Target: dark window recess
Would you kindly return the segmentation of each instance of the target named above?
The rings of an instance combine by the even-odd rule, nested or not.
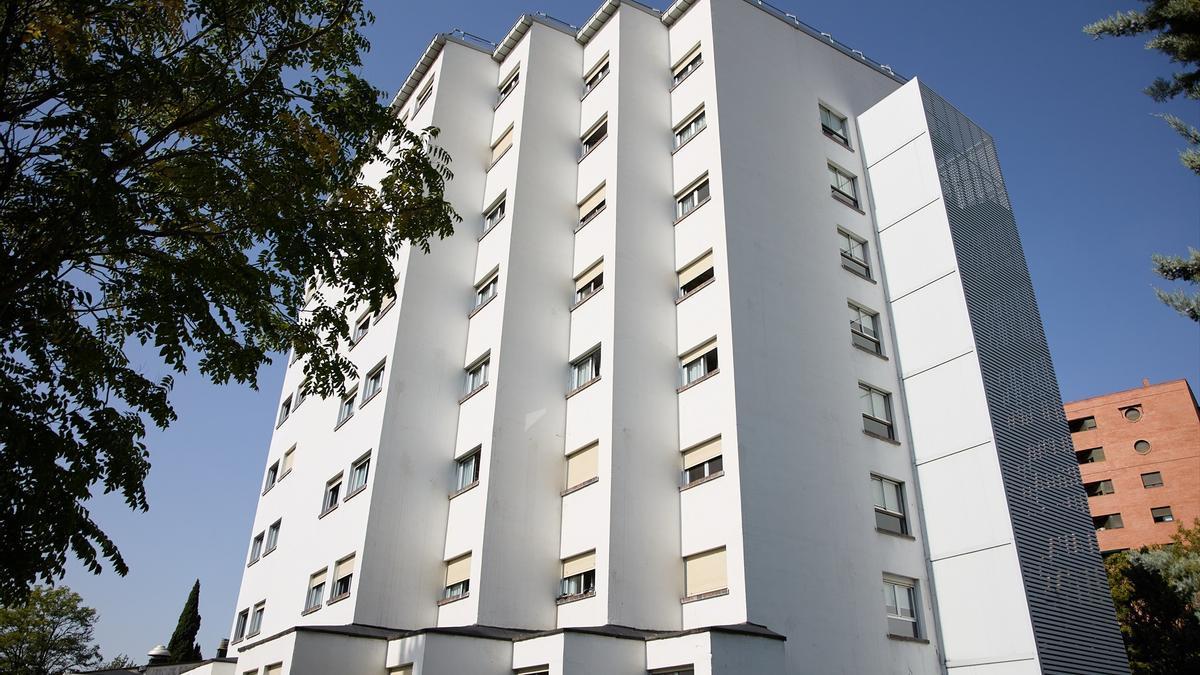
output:
[[[1103,447],[1099,447],[1077,451],[1076,452],[1077,461],[1079,465],[1101,462],[1105,460],[1105,455]]]
[[[1074,433],[1095,429],[1097,425],[1094,417],[1090,416],[1067,421],[1068,422],[1069,432]]]
[[[684,484],[688,485],[713,475],[723,470],[723,465],[722,456],[718,456],[684,470]]]
[[[1110,494],[1115,492],[1112,481],[1107,479],[1093,482],[1085,483],[1084,487],[1088,496],[1098,496]]]
[[[595,570],[589,570],[562,579],[560,587],[560,597],[568,597],[578,595],[582,595],[594,592],[595,588]]]
[[[1141,478],[1144,488],[1162,487],[1164,484],[1161,472],[1156,472],[1147,473],[1141,474]]]
[[[1123,520],[1120,514],[1109,514],[1093,517],[1093,524],[1096,530],[1110,530],[1123,528]]]
[[[710,267],[706,270],[702,272],[691,280],[681,286],[681,296],[687,296],[703,285],[715,277],[714,269]]]
[[[1170,506],[1158,507],[1150,509],[1154,523],[1174,522],[1173,514]]]

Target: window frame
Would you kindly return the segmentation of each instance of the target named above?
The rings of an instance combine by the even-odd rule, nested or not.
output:
[[[1089,464],[1098,463],[1106,461],[1106,456],[1103,446],[1095,447],[1075,451],[1077,465],[1082,466]],[[1095,454],[1098,453],[1099,457],[1097,459]],[[1086,457],[1088,461],[1082,461]]]
[[[1111,530],[1124,529],[1123,518],[1120,512],[1096,515],[1092,517],[1093,524],[1094,528],[1097,532]],[[1111,526],[1114,518],[1115,518],[1115,526]]]
[[[863,430],[866,434],[893,442],[898,441],[895,426],[895,411],[892,402],[892,393],[861,381],[858,384],[859,392],[860,408],[864,408],[861,403],[864,397],[863,392],[870,394],[870,398],[872,411],[861,410],[864,425]],[[886,419],[880,418],[874,414],[874,394],[882,395]],[[885,430],[882,434],[877,428],[881,428]],[[878,427],[873,428],[872,422]]]
[[[841,114],[823,102],[819,102],[819,117],[822,130],[825,136],[845,147],[850,149],[848,116]],[[838,122],[840,128],[836,129],[831,127],[826,124],[826,113],[833,120]]]
[[[322,495],[321,509],[318,517],[322,517],[338,508],[342,500],[342,489],[344,481],[344,474],[340,472],[326,482]]]
[[[595,549],[565,558],[560,561],[560,571],[559,592],[557,597],[558,601],[579,599],[594,595],[596,590],[596,575],[595,560],[596,552]],[[591,557],[592,567],[572,574],[567,575],[569,565],[574,562],[584,560]]]
[[[386,358],[374,366],[365,376],[363,382],[363,395],[362,400],[358,407],[360,408],[364,406],[376,396],[380,394],[384,388],[384,377],[386,370]]]
[[[326,567],[310,575],[302,614],[312,613],[325,605],[325,589],[327,585],[329,568]]]
[[[857,312],[857,321],[852,317],[850,323],[851,338],[852,344],[862,350],[876,355],[883,356],[880,315],[879,313],[853,301],[848,301],[848,306],[852,312]],[[862,322],[864,317],[868,318],[872,324],[868,327],[864,326]],[[869,327],[870,333],[866,332]]]
[[[253,564],[262,558],[265,539],[265,531],[253,537],[250,552],[248,566]]]
[[[598,87],[600,83],[606,79],[611,69],[610,62],[610,54],[606,52],[596,63],[583,77],[583,93],[581,99],[587,96]]]
[[[681,383],[679,392],[705,380],[719,372],[719,361],[718,346],[716,338],[711,338],[678,357],[681,375]],[[691,365],[698,364],[701,371],[694,377],[690,377]]]
[[[282,517],[270,525],[266,532],[265,545],[263,555],[264,556],[274,551],[278,546],[279,536],[281,529]]]
[[[837,228],[840,239],[844,240],[850,248],[842,248],[842,242],[839,243],[842,268],[868,280],[872,280],[869,247],[870,242],[843,228]],[[862,252],[862,258],[857,258],[854,253],[856,248]]]
[[[414,118],[417,115],[430,98],[433,92],[434,82],[434,78],[431,78],[414,101],[414,105],[411,113]]]
[[[678,124],[673,127],[673,148],[672,152],[677,151],[694,138],[707,127],[706,110],[703,103],[699,108],[688,115]]]
[[[265,607],[266,601],[264,600],[255,604],[252,609],[246,637],[252,637],[261,633],[263,619],[265,615]]]
[[[1153,471],[1140,474],[1141,481],[1144,489],[1151,489],[1160,487],[1164,487],[1165,483],[1161,471]],[[1158,482],[1147,482],[1147,477],[1158,477],[1150,479],[1155,480]]]
[[[692,48],[685,55],[673,64],[671,68],[672,78],[672,90],[680,85],[692,75],[704,63],[703,54],[700,43],[698,43]]]
[[[351,554],[334,563],[332,578],[332,584],[330,588],[330,595],[326,604],[331,604],[349,596],[353,586],[354,568],[353,563],[356,558],[356,554]],[[335,576],[339,567],[349,562],[351,562],[350,571],[340,577]],[[343,580],[345,588],[343,589]]]
[[[488,208],[484,210],[483,219],[483,225],[481,237],[489,232],[505,219],[507,212],[507,196],[506,191],[500,194],[498,198],[494,200]]]
[[[357,409],[358,389],[357,385],[339,399],[338,414],[335,430],[341,427],[353,417]]]
[[[250,609],[248,608],[242,610],[238,613],[236,618],[233,638],[232,642],[235,643],[244,639],[249,625]]]
[[[871,477],[874,502],[874,510],[876,517],[876,530],[892,534],[910,535],[907,513],[906,492],[904,482],[889,478],[872,472]],[[894,495],[897,501],[897,510],[889,508],[886,502],[888,497],[887,489],[889,485],[894,488]],[[890,519],[898,523],[898,530],[886,526]],[[879,483],[880,487],[876,492],[874,483]],[[882,495],[884,504],[880,504],[879,495]],[[882,523],[880,516],[884,517]]]
[[[595,122],[591,125],[585,133],[581,135],[580,140],[581,148],[580,161],[592,153],[608,136],[608,115],[606,112]]]
[[[572,308],[577,307],[604,288],[604,261],[602,257],[574,278],[575,286],[575,291]]]
[[[498,108],[508,97],[520,83],[520,63],[518,63],[501,82],[497,87],[498,95],[498,100],[494,107]]]
[[[908,639],[920,639],[922,634],[922,627],[920,618],[919,597],[917,592],[918,584],[917,580],[889,575],[885,575],[882,580],[883,586],[885,615],[888,621],[887,636]],[[911,617],[903,614],[905,608],[901,607],[899,589],[904,589],[908,605],[907,609],[912,613]],[[901,624],[892,622],[902,622],[907,625],[911,625],[911,633],[895,633],[893,627]],[[891,592],[891,599],[896,604],[889,604],[889,588]]]
[[[281,426],[290,418],[292,411],[293,396],[290,393],[282,402],[280,405],[280,412],[277,420],[276,429]]]
[[[602,362],[601,351],[601,345],[597,345],[587,350],[584,354],[570,361],[571,373],[569,394],[578,391],[600,379]],[[591,371],[591,375],[585,380],[580,380],[585,363]]]
[[[709,202],[712,197],[711,186],[708,173],[707,171],[675,195],[675,223],[679,222]],[[700,198],[701,192],[705,194]]]
[[[466,376],[466,392],[461,400],[465,400],[487,386],[489,382],[490,350],[463,369]],[[477,379],[479,380],[474,384],[471,383]]]
[[[346,478],[346,499],[366,489],[369,483],[370,475],[371,453],[367,452],[352,463]],[[365,470],[360,483],[357,479],[360,469]]]
[[[268,466],[262,491],[264,495],[272,489],[278,482],[281,477],[279,474],[280,462],[281,461],[277,460]]]
[[[478,484],[480,475],[482,446],[480,445],[455,460],[454,488],[452,494],[458,494]],[[469,466],[470,479],[465,482],[462,480],[469,474],[463,470]]]
[[[715,262],[713,249],[709,250],[685,265],[676,272],[678,288],[676,302],[677,303],[701,290],[715,280]],[[707,266],[693,274],[693,269],[706,262]],[[685,275],[691,275],[687,282],[681,281]]]
[[[1100,479],[1098,480],[1085,482],[1083,486],[1088,497],[1097,497],[1116,493],[1115,491],[1112,479]]]
[[[576,233],[606,210],[607,202],[607,196],[606,181],[602,181],[597,187],[589,192],[587,196],[578,203],[577,207],[580,211],[579,220],[575,227]],[[584,207],[590,202],[594,200],[598,196],[602,197],[585,213],[582,212]]]
[[[858,177],[829,160],[827,166],[831,179],[830,188],[832,197],[856,209],[861,209],[858,184]],[[844,191],[843,186],[849,186],[850,192]]]
[[[1175,520],[1172,509],[1170,505],[1154,507],[1150,508],[1152,519],[1155,524],[1176,522]]]
[[[1085,416],[1067,420],[1069,433],[1080,433],[1096,429],[1098,426],[1094,415],[1083,415]]]

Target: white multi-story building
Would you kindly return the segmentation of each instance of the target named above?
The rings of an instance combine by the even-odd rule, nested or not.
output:
[[[363,377],[345,400],[300,400],[303,362],[289,365],[230,637],[237,675],[323,674],[948,673],[955,675],[1128,672],[1032,289],[991,138],[935,93],[758,1],[678,0],[662,13],[628,0],[607,0],[581,29],[538,15],[523,16],[497,46],[463,34],[437,35],[404,85],[394,107],[412,126],[438,126],[455,171],[446,196],[465,218],[453,237],[400,256],[396,302],[375,315],[354,316],[352,358]]]

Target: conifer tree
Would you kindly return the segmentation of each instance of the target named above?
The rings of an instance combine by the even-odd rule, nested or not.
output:
[[[199,613],[199,598],[200,584],[198,578],[194,584],[182,610],[175,630],[168,644],[172,663],[182,663],[202,660],[199,644],[195,641],[201,625],[201,617]]]

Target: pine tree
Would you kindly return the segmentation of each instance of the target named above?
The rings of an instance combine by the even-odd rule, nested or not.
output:
[[[176,663],[192,662],[202,660],[199,644],[195,641],[201,625],[201,617],[199,613],[199,598],[200,584],[197,578],[186,601],[178,621],[177,626],[168,644],[168,650],[171,655],[171,662]]]

